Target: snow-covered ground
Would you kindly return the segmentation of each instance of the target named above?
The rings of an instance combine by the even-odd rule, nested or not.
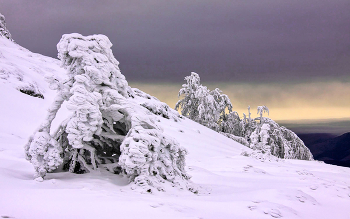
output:
[[[192,177],[192,181],[201,187],[200,194],[195,194],[175,188],[166,188],[166,192],[143,193],[131,186],[125,178],[102,170],[87,174],[74,174],[66,172],[50,173],[44,182],[33,181],[34,168],[24,157],[24,146],[29,136],[34,132],[46,115],[46,111],[54,97],[55,93],[49,90],[42,76],[46,73],[63,74],[64,70],[60,69],[56,60],[32,53],[13,43],[0,37],[0,74],[6,69],[7,74],[0,78],[0,217],[5,218],[103,218],[272,218],[350,218],[350,169],[321,163],[316,161],[284,160],[262,162],[254,158],[241,156],[243,150],[250,151],[246,147],[190,120],[186,119],[177,122],[159,117],[159,123],[167,134],[175,138],[188,150],[187,163],[187,171]],[[29,96],[18,91],[19,86],[32,85],[44,95],[45,99]]]

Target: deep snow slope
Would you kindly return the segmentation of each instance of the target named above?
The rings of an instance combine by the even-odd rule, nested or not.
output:
[[[29,136],[42,121],[55,93],[49,90],[43,79],[45,71],[60,74],[65,71],[59,68],[56,60],[32,53],[9,41],[3,42],[0,38],[0,46],[1,57],[0,72],[3,65],[16,67],[24,79],[19,81],[12,75],[0,81],[0,217],[23,218],[169,218],[350,218],[350,169],[321,163],[316,161],[280,160],[262,162],[256,159],[240,155],[243,150],[250,151],[246,147],[190,120],[186,119],[177,122],[159,117],[159,123],[166,133],[177,139],[189,152],[187,159],[187,172],[193,176],[191,180],[202,188],[199,195],[173,188],[166,188],[167,192],[158,192],[151,194],[142,194],[138,188],[133,188],[124,177],[102,171],[81,175],[64,172],[49,174],[44,182],[33,181],[34,171],[32,165],[24,159],[24,146]],[[16,90],[22,83],[27,84],[36,84],[46,99],[29,96]]]

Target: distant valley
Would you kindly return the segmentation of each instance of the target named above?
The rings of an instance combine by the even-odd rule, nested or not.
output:
[[[320,160],[326,163],[341,166],[350,167],[350,132],[337,136],[333,134],[323,133],[316,133],[298,134],[299,137],[304,141],[305,145],[309,148],[313,155],[316,160]]]

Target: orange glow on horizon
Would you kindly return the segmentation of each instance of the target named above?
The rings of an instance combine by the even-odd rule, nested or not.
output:
[[[257,117],[256,110],[257,106],[261,105],[265,105],[270,109],[270,114],[265,116],[275,120],[318,120],[327,119],[350,118],[350,83],[333,82],[325,83],[310,83],[288,84],[281,85],[275,84],[262,84],[258,85],[248,84],[237,84],[219,83],[208,85],[209,89],[211,90],[217,87],[225,93],[229,97],[233,106],[233,110],[238,112],[241,117],[243,113],[248,114],[247,108],[250,104],[252,117]],[[173,109],[178,99],[178,92],[182,84],[135,83],[130,82],[130,87],[136,87],[166,103]]]

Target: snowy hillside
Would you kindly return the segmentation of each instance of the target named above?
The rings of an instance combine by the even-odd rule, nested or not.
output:
[[[59,67],[59,61],[55,59],[31,52],[8,39],[0,35],[0,93],[2,94],[0,98],[1,113],[2,113],[0,129],[2,133],[10,133],[21,136],[27,136],[33,133],[32,132],[31,127],[39,125],[38,116],[47,114],[45,108],[36,107],[39,105],[46,104],[46,106],[52,102],[52,99],[56,92],[50,89],[48,84],[45,80],[45,75],[52,74],[61,77],[65,77],[65,70]],[[19,123],[13,122],[15,118],[19,119],[16,121],[24,121]],[[23,110],[19,112],[14,109],[22,109]],[[30,95],[23,94],[23,92],[29,93]]]
[[[131,185],[125,177],[102,170],[86,174],[75,174],[67,172],[48,173],[43,182],[33,181],[34,168],[25,158],[23,147],[31,134],[35,131],[46,115],[46,111],[53,100],[55,92],[49,90],[44,78],[45,72],[64,76],[65,71],[59,68],[56,60],[32,53],[9,41],[0,37],[1,49],[0,78],[0,180],[0,217],[7,218],[171,218],[350,218],[350,169],[325,164],[315,161],[287,160],[276,159],[262,162],[254,158],[241,155],[244,150],[250,153],[250,149],[220,134],[187,119],[176,121],[158,116],[157,124],[164,129],[164,133],[176,139],[188,152],[186,159],[186,170],[192,177],[192,182],[201,187],[199,195],[177,188],[167,188],[165,192],[142,193],[140,189]],[[42,94],[44,99],[28,95],[18,91],[23,87],[29,87]]]
[[[32,91],[32,93],[37,95],[41,94],[45,97],[45,93],[53,93],[49,88],[48,90],[48,85],[45,81],[44,74],[53,74],[59,76],[64,77],[65,73],[64,69],[59,67],[59,61],[55,59],[31,52],[6,38],[0,36],[0,83],[7,84],[18,90],[23,92],[28,91]]]

